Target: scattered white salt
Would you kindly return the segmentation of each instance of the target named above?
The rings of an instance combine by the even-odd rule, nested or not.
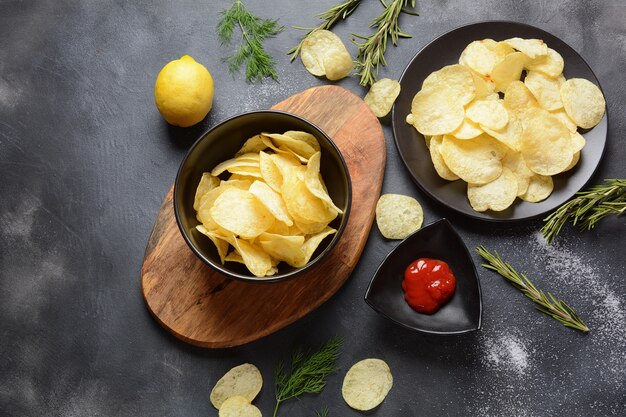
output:
[[[529,353],[527,348],[519,337],[511,334],[506,334],[485,340],[484,353],[487,366],[492,369],[500,372],[505,371],[512,372],[520,376],[526,374],[529,367]]]

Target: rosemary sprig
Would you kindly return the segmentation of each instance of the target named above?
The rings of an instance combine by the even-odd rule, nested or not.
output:
[[[537,304],[535,307],[538,311],[545,313],[568,327],[578,330],[585,333],[590,331],[583,321],[568,304],[561,300],[556,300],[549,291],[547,295],[541,290],[537,289],[533,283],[523,274],[519,274],[509,263],[504,262],[495,250],[493,255],[482,245],[476,248],[476,250],[480,256],[486,260],[489,264],[482,264],[483,267],[495,271],[509,281],[512,285],[523,293],[527,297]]]
[[[263,41],[278,34],[283,31],[284,27],[278,25],[278,20],[268,19],[262,19],[254,15],[242,4],[241,0],[236,0],[229,8],[222,11],[222,18],[217,25],[217,34],[223,45],[231,43],[236,25],[241,29],[242,38],[238,48],[234,54],[222,60],[228,64],[229,71],[233,74],[238,71],[242,64],[246,63],[246,81],[253,83],[267,77],[278,80],[278,74],[275,68],[275,61],[263,47]]]
[[[301,39],[299,44],[290,50],[287,54],[291,55],[290,60],[292,61],[297,58],[301,50],[305,38],[314,31],[321,30],[328,30],[331,28],[340,20],[346,19],[358,6],[361,2],[361,0],[347,0],[344,2],[336,5],[322,13],[317,14],[316,16],[325,21],[318,26],[313,28],[309,28],[297,26],[293,28],[304,30],[308,31]]]
[[[412,36],[402,31],[398,24],[399,17],[402,12],[413,15],[419,15],[414,11],[406,8],[409,0],[392,0],[388,5],[382,0],[381,1],[385,8],[384,12],[373,21],[370,27],[376,28],[376,32],[368,37],[352,34],[363,41],[354,41],[359,49],[356,61],[357,75],[360,75],[360,84],[364,86],[369,86],[375,82],[378,74],[378,69],[379,65],[387,66],[384,55],[386,50],[388,38],[390,37],[393,45],[397,45],[398,38],[411,38]],[[415,0],[410,0],[411,6],[415,8]]]
[[[564,225],[570,220],[575,227],[577,224],[581,231],[592,229],[598,221],[609,215],[620,215],[626,213],[626,179],[606,179],[605,184],[593,186],[585,190],[576,193],[577,197],[560,206],[557,210],[544,219],[545,224],[541,230],[547,242],[551,243],[560,232]]]
[[[342,342],[341,338],[333,338],[320,348],[317,352],[305,354],[301,349],[296,349],[292,355],[290,370],[285,370],[283,362],[279,363],[275,370],[275,374],[276,404],[273,416],[276,417],[281,403],[287,400],[298,397],[303,394],[310,393],[320,393],[326,385],[326,379],[329,374],[336,371],[336,363]]]

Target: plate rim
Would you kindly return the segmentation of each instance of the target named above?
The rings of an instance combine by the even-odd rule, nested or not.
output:
[[[480,215],[484,212],[467,212],[452,206],[437,195],[425,187],[409,167],[409,164],[404,154],[400,149],[396,124],[397,103],[394,103],[391,114],[391,125],[394,144],[406,171],[408,172],[412,180],[420,189],[423,192],[437,203],[459,215],[485,222],[498,224],[521,222],[532,220],[542,217],[556,209],[561,205],[570,200],[580,190],[587,186],[598,170],[606,152],[609,128],[609,113],[608,104],[605,104],[606,130],[604,137],[604,143],[597,163],[593,168],[584,183],[569,197],[561,204],[541,212],[534,214],[521,217],[494,217]],[[411,65],[417,60],[424,50],[445,36],[459,30],[475,26],[480,26],[494,24],[509,24],[527,28],[544,33],[561,41],[576,53],[588,70],[593,76],[597,82],[597,85],[606,99],[606,95],[599,79],[591,67],[578,51],[559,37],[541,28],[526,23],[508,20],[488,20],[464,24],[443,32],[435,37],[418,50],[406,65],[399,78],[400,85]],[[489,209],[486,213],[493,213]],[[527,202],[521,203],[532,204]]]

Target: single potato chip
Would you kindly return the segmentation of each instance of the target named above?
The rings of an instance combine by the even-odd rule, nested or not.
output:
[[[214,221],[220,226],[236,235],[246,239],[252,239],[259,235],[269,228],[273,223],[275,218],[259,200],[251,193],[247,191],[234,188],[230,188],[222,193],[214,202],[210,210],[210,214]]]
[[[229,243],[234,246],[234,247],[241,256],[245,265],[251,273],[257,277],[263,277],[274,274],[272,258],[260,247],[246,240],[237,238],[233,234],[229,239]]]
[[[317,152],[321,150],[320,146],[318,141],[314,135],[310,133],[302,131],[287,131],[282,134],[293,139],[298,140],[307,144]]]
[[[524,39],[517,37],[502,41],[509,45],[516,50],[521,52],[528,56],[529,58],[534,59],[538,57],[548,55],[548,48],[546,44],[542,40],[538,39]]]
[[[586,141],[584,137],[577,132],[573,132],[575,133],[571,133],[571,149],[572,153],[576,153],[582,150],[586,144]]]
[[[307,164],[307,168],[304,174],[305,185],[312,194],[323,201],[327,206],[333,209],[339,214],[343,214],[343,211],[335,205],[328,193],[320,172],[321,153],[317,151],[309,160]]]
[[[523,158],[519,152],[508,152],[503,160],[503,167],[509,168],[516,177],[517,181],[517,195],[520,196],[526,192],[530,182],[530,178],[536,174],[529,169],[524,162]]]
[[[459,60],[459,64],[466,66],[482,76],[490,78],[492,70],[496,64],[503,60],[508,51],[492,39],[484,39],[471,42],[464,50],[461,55]]]
[[[245,154],[250,153],[257,153],[267,148],[267,147],[263,142],[261,135],[255,135],[247,140],[239,151],[235,155],[235,157]]]
[[[535,97],[524,83],[520,81],[515,81],[510,83],[504,95],[504,106],[511,112],[517,116],[520,120],[525,118],[525,113],[530,109],[540,107]]]
[[[196,190],[193,206],[194,210],[198,211],[202,197],[208,192],[213,189],[220,185],[220,179],[216,177],[205,171],[202,175]]]
[[[521,136],[523,129],[522,123],[513,113],[509,112],[509,121],[505,127],[498,130],[494,130],[482,125],[484,131],[514,151],[519,152],[520,148]]]
[[[210,400],[214,407],[219,410],[227,399],[232,397],[239,396],[243,397],[247,403],[251,403],[261,390],[263,383],[262,375],[257,367],[247,363],[234,367],[218,380],[210,394]]]
[[[511,82],[519,80],[525,65],[528,59],[526,55],[520,52],[515,52],[505,56],[504,59],[495,65],[492,71],[491,77],[495,83],[496,91],[505,92]]]
[[[550,77],[555,78],[562,74],[564,67],[564,60],[560,54],[551,48],[547,48],[547,54],[539,56],[533,59],[528,60],[525,66],[526,69],[540,72]]]
[[[548,176],[557,174],[563,171],[571,162],[573,157],[571,139],[571,134],[567,128],[561,123],[559,119],[544,110],[539,109],[535,109],[529,119],[529,121],[522,134],[521,143],[521,152],[527,166],[535,173]]]
[[[458,101],[454,90],[446,87],[442,88],[429,88],[420,90],[415,96],[412,102],[411,116],[407,117],[407,122],[411,123],[419,132],[425,135],[440,135],[449,133],[457,129],[463,121],[465,116],[465,112],[462,104]]]
[[[338,213],[335,209],[326,205],[324,201],[320,199],[313,194],[309,190],[304,180],[295,175],[290,175],[284,179],[283,185],[281,190],[283,199],[284,200],[288,211],[294,220],[299,220],[309,223],[323,223],[327,224],[337,217]]]
[[[280,261],[284,261],[293,266],[299,265],[304,257],[303,246],[305,240],[305,236],[289,236],[277,234],[264,233],[259,236],[258,240],[261,247],[272,257]]]
[[[600,89],[596,85],[585,79],[573,78],[564,82],[560,88],[560,94],[565,110],[570,118],[579,126],[585,129],[589,129],[597,125],[604,116],[606,104],[604,97]]]
[[[475,89],[475,100],[483,99],[492,94],[496,91],[495,83],[493,80],[484,78],[473,71],[471,71],[474,83]]]
[[[537,174],[531,177],[527,191],[519,197],[526,202],[538,202],[544,200],[552,193],[553,189],[553,181],[551,177]]]
[[[451,181],[458,180],[459,176],[457,175],[449,169],[440,153],[440,148],[444,137],[440,136],[433,136],[430,141],[429,149],[432,162],[435,169],[438,175],[442,178],[446,180]]]
[[[318,247],[325,238],[336,233],[337,231],[330,227],[325,227],[324,229],[316,233],[311,235],[305,242],[302,247],[301,257],[291,266],[298,267],[303,267],[308,264]]]
[[[384,78],[375,82],[365,96],[364,101],[378,118],[382,118],[388,115],[396,99],[400,93],[401,87],[398,81],[386,78]]]
[[[571,133],[573,133],[577,132],[578,127],[574,121],[569,117],[564,108],[560,108],[560,109],[553,111],[549,112],[553,115],[559,119],[568,129]]]
[[[250,187],[248,191],[257,198],[260,203],[264,205],[267,210],[278,220],[289,226],[293,226],[293,221],[288,212],[285,204],[280,194],[273,190],[270,186],[263,182],[259,181],[255,181]]]
[[[304,39],[300,53],[301,59],[306,69],[312,74],[316,76],[326,76],[331,80],[337,80],[346,76],[351,72],[353,64],[349,53],[340,38],[332,32],[327,30],[315,30]]]
[[[370,410],[381,404],[393,386],[393,378],[390,368],[383,360],[370,358],[358,362],[351,367],[345,375],[342,387],[342,395],[347,404],[352,408],[357,410],[364,411]]]
[[[579,151],[580,152],[576,152],[573,156],[572,162],[570,164],[563,172],[564,172],[568,171],[572,169],[577,165],[579,161],[581,156],[581,152]]]
[[[283,134],[275,134],[263,133],[262,135],[267,137],[271,139],[275,146],[280,148],[284,147],[288,149],[296,155],[304,158],[308,160],[316,151],[313,147],[306,142]]]
[[[518,193],[517,178],[510,169],[505,167],[499,177],[493,181],[486,184],[480,185],[469,183],[467,193],[469,201],[473,209],[479,212],[488,210],[497,211],[501,211],[505,210],[512,205],[516,198]]]
[[[559,78],[552,78],[547,76],[540,72],[534,71],[528,71],[524,82],[528,88],[536,98],[538,102],[544,109],[552,111],[563,107],[560,92],[561,83]]]
[[[396,194],[384,194],[379,199],[376,206],[376,219],[377,225],[382,235],[388,239],[403,239],[420,229],[423,221],[423,211],[421,206],[417,200],[408,196]]]
[[[475,93],[476,89],[474,79],[470,70],[466,67],[459,64],[445,66],[439,70],[431,73],[424,81],[422,85],[422,89],[430,89],[428,88],[438,89],[447,87],[453,91],[457,101],[464,106],[475,98]]]
[[[227,255],[229,244],[227,240],[221,235],[213,231],[209,231],[205,226],[201,225],[197,225],[196,228],[199,232],[208,237],[212,241],[216,248],[222,264],[225,262]]]
[[[473,122],[466,117],[460,127],[455,130],[450,134],[459,139],[471,139],[478,136],[484,132],[479,125]]]
[[[241,396],[234,396],[227,399],[222,405],[218,412],[219,417],[262,417],[260,410],[255,406],[251,404],[245,397]]]
[[[484,127],[496,130],[504,128],[508,122],[508,113],[502,102],[499,100],[479,100],[471,103],[466,110],[466,115],[468,119]]]
[[[486,134],[470,140],[458,140],[451,136],[444,136],[440,150],[442,157],[449,169],[466,182],[476,184],[485,184],[494,180],[499,177],[502,171],[502,159],[506,153],[506,147],[501,144],[495,139]]]

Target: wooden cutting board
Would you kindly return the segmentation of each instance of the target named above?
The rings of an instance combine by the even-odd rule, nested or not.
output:
[[[346,89],[336,86],[323,86],[309,89],[277,104],[272,108],[297,114],[316,124],[330,136],[341,151],[350,171],[353,193],[350,217],[344,233],[332,252],[312,270],[287,281],[274,283],[246,283],[230,279],[209,267],[197,258],[184,241],[176,223],[172,203],[173,186],[166,196],[158,214],[146,248],[141,272],[143,296],[149,309],[158,322],[177,337],[194,345],[210,348],[221,348],[242,345],[270,334],[296,321],[326,301],[346,282],[358,261],[368,237],[375,215],[375,206],[381,191],[386,156],[385,139],[380,123],[362,100]]]

